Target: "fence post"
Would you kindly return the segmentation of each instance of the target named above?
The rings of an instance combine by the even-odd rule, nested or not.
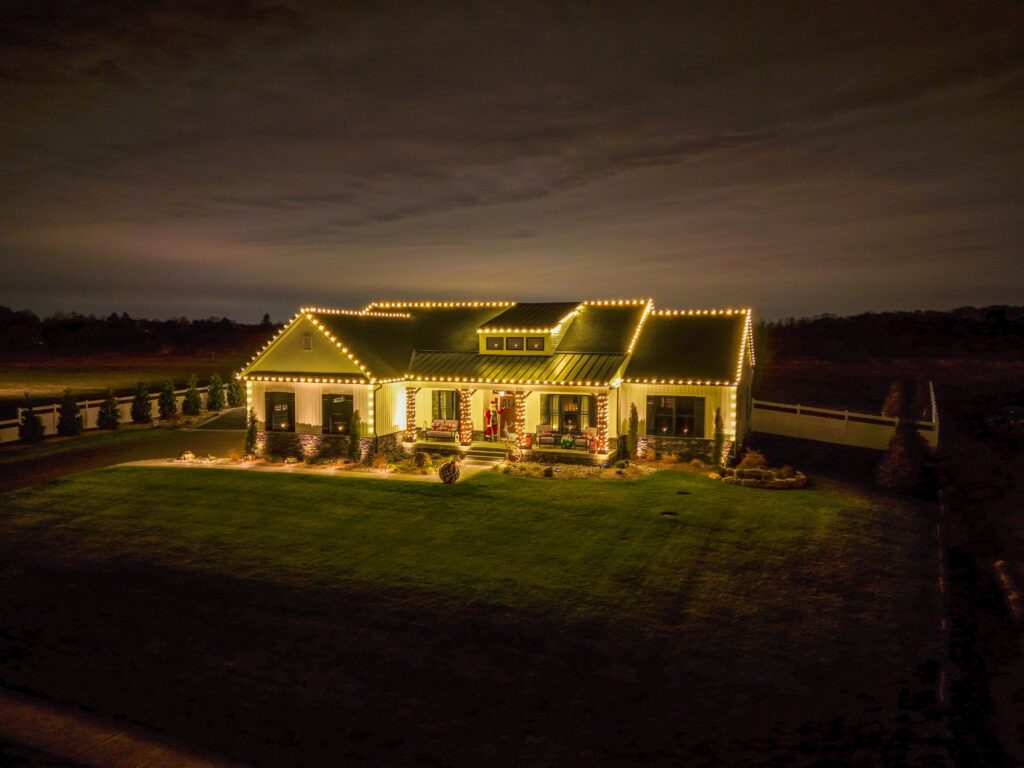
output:
[[[84,401],[84,406],[82,418],[82,429],[84,430],[89,428],[88,422],[89,416],[89,402],[87,398]]]
[[[54,435],[57,431],[57,423],[58,419],[57,415],[58,407],[56,402],[52,406],[52,419],[51,430]]]
[[[796,413],[799,417],[801,414],[801,408],[800,404],[797,404],[796,407]]]

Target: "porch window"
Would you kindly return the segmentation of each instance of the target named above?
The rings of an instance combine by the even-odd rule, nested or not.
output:
[[[506,350],[524,350],[524,337],[506,337]]]
[[[295,432],[295,394],[291,392],[266,392],[265,397],[265,425],[266,431],[283,432]]]
[[[323,394],[322,399],[322,434],[349,434],[353,413],[353,396],[342,394]]]
[[[646,434],[651,436],[692,437],[705,438],[704,423],[704,415],[705,399],[700,397],[676,396],[648,396],[647,404]]]
[[[554,433],[578,433],[587,428],[595,425],[596,413],[594,398],[589,395],[562,395],[550,394],[541,396],[541,413],[542,423],[550,424]]]
[[[456,420],[460,419],[460,406],[458,394],[455,390],[432,390],[432,419],[437,420]]]

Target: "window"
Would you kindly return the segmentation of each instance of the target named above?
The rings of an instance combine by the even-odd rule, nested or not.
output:
[[[654,436],[689,437],[705,438],[704,425],[704,398],[681,396],[648,396],[647,404],[646,434]]]
[[[304,332],[302,336],[302,349],[305,351],[311,351],[313,347],[312,333],[308,332]]]
[[[526,348],[530,351],[544,351],[544,337],[527,337],[526,342]]]
[[[499,351],[504,350],[504,337],[501,337],[490,336],[486,338],[486,350],[493,351]]]
[[[596,425],[594,397],[587,395],[582,396],[574,395],[552,395],[542,395],[541,402],[541,415],[542,423],[551,425],[553,433],[578,433],[587,428]]]
[[[322,399],[322,434],[349,434],[353,413],[353,395],[337,394],[323,394]]]
[[[507,337],[506,342],[506,350],[524,350],[524,337]]]
[[[265,396],[265,425],[266,431],[283,432],[295,432],[295,395],[291,392],[267,392]]]
[[[454,390],[432,390],[432,401],[431,418],[435,420],[458,420],[460,417],[460,409],[458,393]]]

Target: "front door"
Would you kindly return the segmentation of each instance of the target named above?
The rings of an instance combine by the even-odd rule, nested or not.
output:
[[[499,404],[499,409],[502,410],[500,421],[500,436],[503,440],[507,432],[515,433],[515,396],[498,396]]]

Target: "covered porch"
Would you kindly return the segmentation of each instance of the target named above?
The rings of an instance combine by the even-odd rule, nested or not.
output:
[[[526,453],[552,460],[590,455],[597,461],[607,461],[615,443],[614,422],[609,419],[609,401],[614,397],[615,389],[570,385],[555,386],[540,384],[512,385],[490,382],[422,382],[409,382],[406,388],[406,427],[403,442],[407,450],[448,452],[503,448],[507,440]]]

